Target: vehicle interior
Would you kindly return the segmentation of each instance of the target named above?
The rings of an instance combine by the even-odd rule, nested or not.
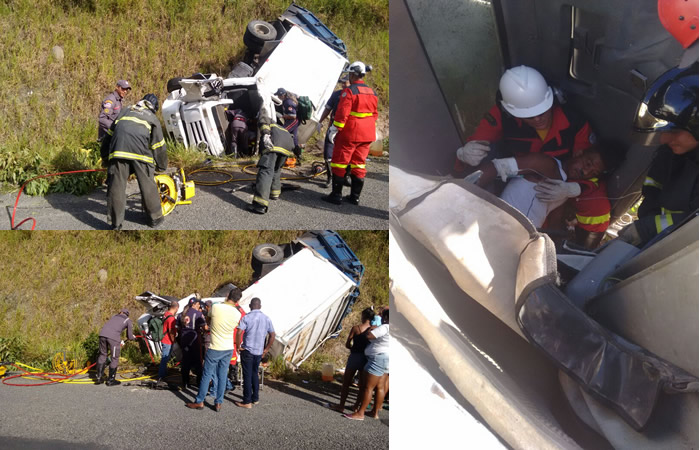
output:
[[[545,448],[698,448],[698,222],[696,216],[641,250],[616,240],[593,252],[556,247],[523,216],[500,199],[466,181],[449,177],[456,152],[494,102],[499,80],[505,68],[523,64],[537,68],[562,93],[564,100],[585,115],[599,137],[621,139],[629,145],[628,158],[608,181],[614,219],[623,215],[640,197],[641,185],[657,146],[653,134],[634,133],[631,126],[641,98],[655,79],[679,62],[683,49],[659,23],[655,1],[480,1],[430,3],[408,0],[390,3],[392,33],[390,52],[392,97],[390,229],[397,251],[392,247],[391,275],[394,306],[404,321],[395,337],[413,348],[417,339],[433,353],[415,351],[415,364],[429,368],[463,406],[481,418],[507,446]],[[603,353],[637,361],[639,347],[688,375],[690,389],[663,394],[658,387],[641,388],[648,380],[637,378],[644,369],[617,372],[615,381],[596,371],[579,374],[583,352],[557,355],[544,338],[575,329],[563,320],[575,314],[577,324],[606,341]],[[535,332],[526,310],[551,294],[558,299],[548,311],[564,305],[568,308]],[[621,393],[649,394],[644,417],[630,417]],[[607,381],[595,387],[594,373]]]

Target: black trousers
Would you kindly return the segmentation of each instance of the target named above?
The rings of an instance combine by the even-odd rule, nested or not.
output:
[[[153,166],[139,161],[114,159],[109,162],[107,185],[107,198],[108,216],[113,227],[120,227],[124,220],[126,204],[126,184],[131,171],[136,175],[140,190],[144,209],[150,223],[162,217],[162,211],[158,189],[154,179],[155,171]]]
[[[270,197],[275,198],[280,197],[281,191],[281,172],[287,157],[285,154],[274,152],[267,152],[261,156],[257,165],[258,169],[256,180],[253,202],[258,203],[266,207],[268,206]]]

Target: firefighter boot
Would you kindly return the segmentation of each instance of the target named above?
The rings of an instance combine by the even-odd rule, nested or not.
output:
[[[350,203],[355,205],[359,205],[359,200],[361,192],[363,188],[364,182],[364,178],[360,178],[355,176],[351,176],[352,182],[350,195],[344,197],[344,200]]]
[[[97,364],[96,366],[97,376],[95,384],[99,385],[103,383],[104,371],[104,364]]]
[[[332,173],[330,165],[331,161],[330,159],[326,159],[325,161],[326,177],[326,181],[325,186],[326,188],[331,186],[332,178]]]
[[[106,386],[112,386],[119,385],[122,383],[116,379],[117,368],[111,368],[110,366],[109,371],[109,378],[107,382],[106,381]]]
[[[322,200],[334,204],[338,205],[342,204],[342,191],[345,181],[345,177],[341,176],[333,175],[332,182],[332,191],[329,195],[322,197]]]

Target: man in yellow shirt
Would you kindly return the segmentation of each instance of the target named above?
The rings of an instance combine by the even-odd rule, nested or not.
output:
[[[212,305],[209,311],[211,336],[211,345],[206,354],[202,378],[200,382],[198,394],[193,403],[186,403],[187,407],[193,409],[203,409],[203,402],[208,391],[210,382],[213,377],[217,377],[217,389],[214,409],[220,412],[224,395],[229,363],[232,357],[234,346],[233,335],[242,315],[235,306],[242,294],[240,289],[236,288],[231,290],[225,302]]]

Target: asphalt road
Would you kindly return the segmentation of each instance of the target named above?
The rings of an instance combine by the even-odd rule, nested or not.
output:
[[[296,448],[325,450],[339,448],[356,449],[380,449],[389,447],[389,411],[381,410],[379,421],[368,417],[363,421],[352,421],[322,405],[326,402],[336,402],[339,396],[340,382],[312,382],[295,384],[266,380],[258,404],[251,409],[237,408],[232,401],[240,401],[241,387],[226,395],[221,412],[212,410],[213,398],[207,397],[204,410],[188,410],[183,403],[193,400],[195,394],[125,385],[110,387],[98,385],[55,384],[37,387],[14,387],[0,384],[0,402],[3,406],[3,417],[0,423],[0,448],[26,450],[42,448],[64,449],[123,448],[159,449],[254,448]],[[347,403],[355,401],[354,388]]]
[[[280,200],[271,202],[268,213],[262,216],[247,211],[247,206],[252,200],[253,193],[250,181],[228,183],[216,186],[197,186],[191,205],[178,205],[158,229],[194,230],[247,229],[388,229],[389,157],[370,157],[367,163],[367,175],[359,206],[350,204],[334,205],[322,201],[321,197],[330,192],[330,188],[324,187],[325,175],[312,180],[290,181],[285,183],[299,187],[293,191],[284,189]],[[53,194],[42,197],[32,197],[21,194],[15,218],[15,226],[30,216],[36,220],[36,230],[110,230],[106,216],[106,188],[102,187],[87,196],[76,196],[64,194]],[[137,183],[134,179],[127,187],[127,207],[123,229],[128,230],[149,229],[146,224]],[[0,205],[5,211],[6,220],[0,220],[0,230],[11,230],[11,221],[17,193],[0,195]],[[20,229],[31,229],[31,220],[23,224]],[[291,172],[285,171],[282,176],[293,176]],[[344,194],[349,194],[349,188],[345,188]],[[215,173],[203,175],[215,177]],[[236,175],[251,177],[240,173]],[[227,178],[219,176],[218,180]]]

